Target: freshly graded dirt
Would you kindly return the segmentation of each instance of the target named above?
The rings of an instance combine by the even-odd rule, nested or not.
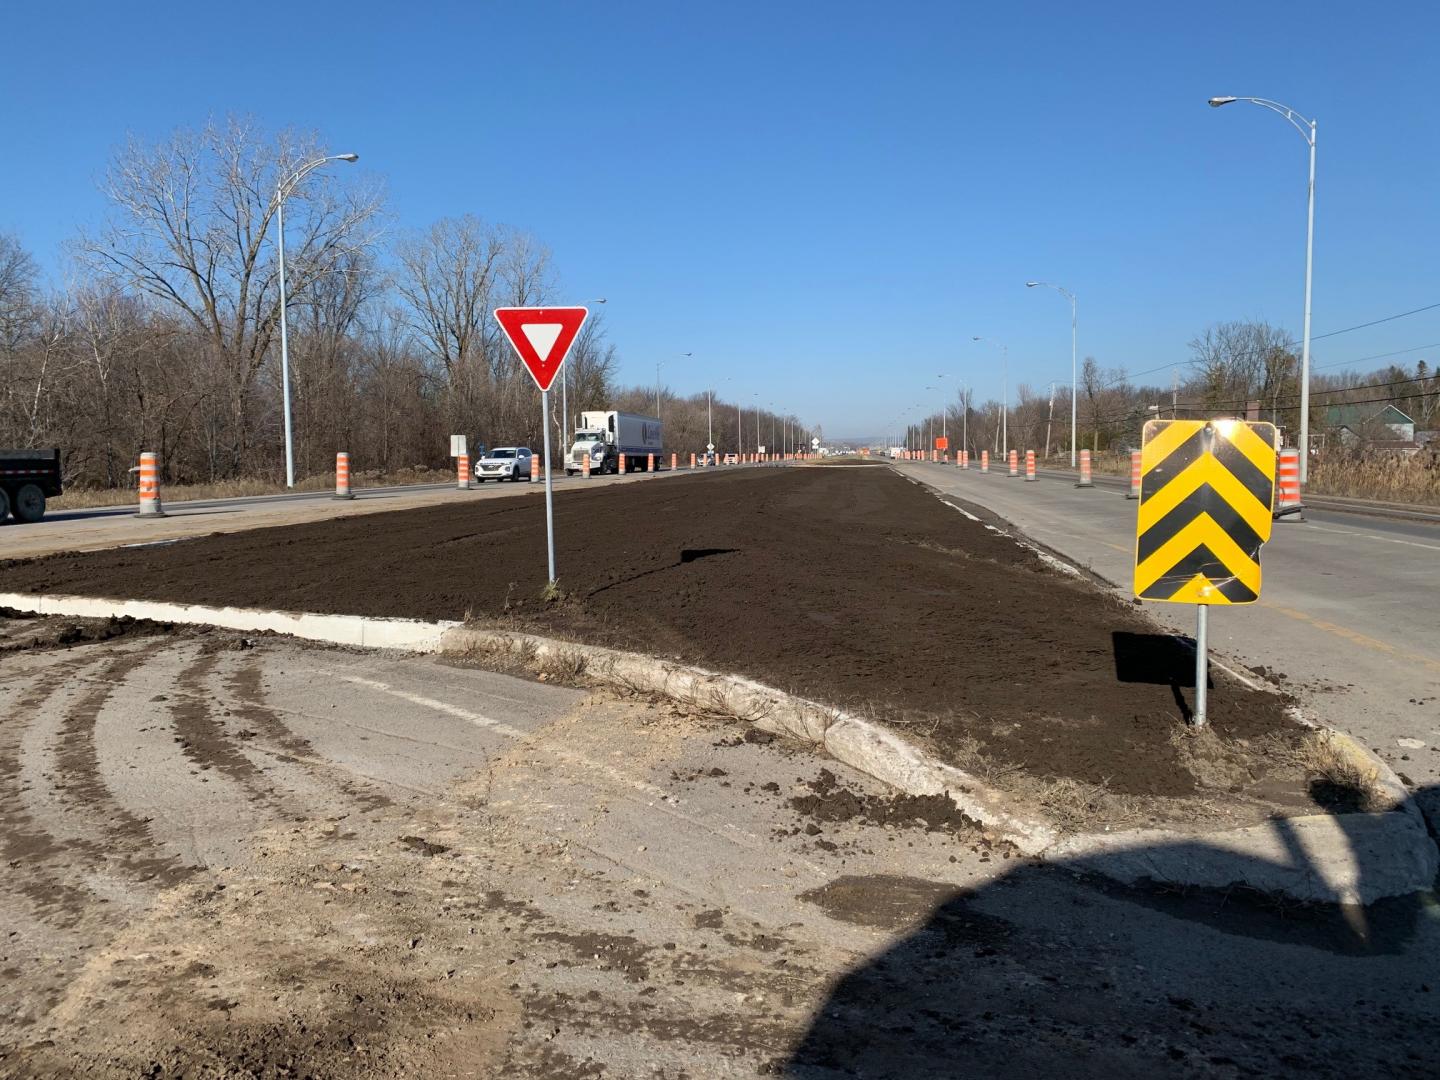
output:
[[[1205,788],[1174,739],[1183,726],[1193,660],[1130,603],[1050,569],[1028,549],[949,508],[924,487],[881,468],[740,470],[558,494],[555,510],[561,601],[545,603],[544,509],[540,498],[464,501],[448,506],[200,538],[175,544],[0,563],[0,589],[426,619],[477,619],[631,650],[651,652],[747,676],[894,724],[963,767],[983,760],[1126,795],[1191,796]],[[1216,672],[1209,704],[1212,729],[1229,745],[1299,737],[1279,698],[1238,686]],[[1228,785],[1234,795],[1263,777],[1258,772]]]

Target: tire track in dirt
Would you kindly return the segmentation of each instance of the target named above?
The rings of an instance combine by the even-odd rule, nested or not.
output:
[[[178,744],[185,758],[202,773],[214,768],[237,784],[251,800],[291,817],[272,777],[253,763],[237,745],[221,720],[217,718],[211,704],[219,699],[208,683],[222,657],[216,645],[204,644],[175,679],[177,694],[168,703]]]
[[[108,836],[107,846],[94,845],[106,859],[118,864],[127,877],[141,883],[153,883],[158,888],[168,887],[187,879],[195,868],[183,864],[178,857],[164,854],[152,837],[146,820],[137,816],[120,803],[102,777],[94,729],[101,710],[127,675],[144,664],[150,653],[145,646],[110,659],[96,675],[97,681],[67,711],[60,727],[60,738],[54,752],[61,782],[56,782],[79,817],[92,821]]]
[[[264,671],[262,657],[252,654],[250,658],[226,672],[222,678],[223,685],[231,697],[230,706],[236,717],[255,730],[256,734],[276,749],[256,747],[273,754],[279,761],[297,766],[326,786],[335,789],[358,804],[367,812],[380,810],[392,805],[393,801],[362,778],[356,778],[338,766],[324,761],[310,741],[292,730],[275,710],[266,704],[262,680]]]
[[[63,688],[68,679],[87,668],[99,665],[93,657],[78,657],[53,665],[49,670],[35,675],[37,680],[13,702],[0,722],[0,856],[5,862],[4,888],[26,897],[41,920],[54,921],[57,915],[63,916],[57,925],[65,927],[77,921],[85,901],[93,898],[93,891],[79,882],[71,882],[46,874],[46,869],[73,854],[96,857],[101,853],[86,842],[63,839],[46,830],[25,807],[21,779],[21,741],[30,718]]]

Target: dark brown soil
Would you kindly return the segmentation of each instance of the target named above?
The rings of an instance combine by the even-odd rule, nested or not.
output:
[[[797,469],[680,477],[560,494],[556,498],[557,561],[564,601],[545,603],[544,504],[536,497],[497,499],[201,538],[177,544],[0,563],[0,589],[426,619],[479,618],[742,673],[788,690],[898,724],[962,765],[971,739],[991,758],[1038,774],[1104,784],[1114,793],[1185,795],[1198,786],[1170,743],[1187,707],[1189,656],[1132,605],[1052,570],[1027,550],[946,507],[927,490],[886,468]],[[1220,737],[1245,740],[1292,729],[1277,698],[1236,685],[1216,674],[1209,717]]]

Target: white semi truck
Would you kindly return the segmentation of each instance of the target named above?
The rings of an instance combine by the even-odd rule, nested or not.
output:
[[[615,411],[587,411],[580,414],[574,440],[566,459],[566,474],[573,475],[582,471],[584,461],[589,458],[591,473],[614,473],[618,471],[620,459],[624,456],[626,472],[640,471],[646,467],[647,455],[654,454],[657,471],[660,466],[663,446],[661,422],[658,418]]]

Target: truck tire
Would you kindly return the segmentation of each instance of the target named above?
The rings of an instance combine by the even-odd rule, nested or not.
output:
[[[9,496],[4,488],[0,488],[0,524],[3,524],[9,516]]]
[[[41,520],[45,512],[46,502],[43,491],[36,484],[25,484],[19,488],[15,495],[13,510],[16,520],[22,523],[35,523]]]

